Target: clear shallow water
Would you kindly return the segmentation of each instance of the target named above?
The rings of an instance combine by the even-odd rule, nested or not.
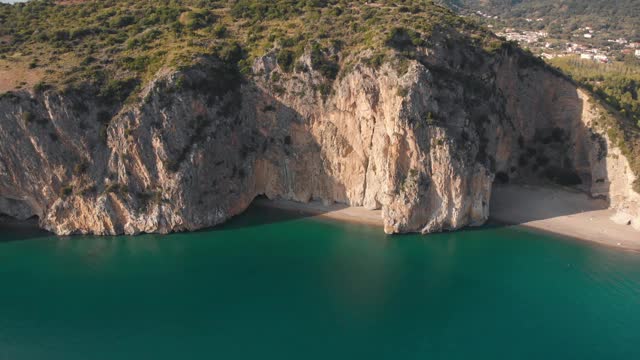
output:
[[[222,228],[190,234],[110,238],[88,237],[57,238],[32,230],[0,228],[0,359],[166,359],[189,358],[250,359],[640,359],[640,255],[519,230],[491,227],[478,230],[424,237],[410,235],[389,237],[372,227],[295,217],[272,210],[254,209]]]

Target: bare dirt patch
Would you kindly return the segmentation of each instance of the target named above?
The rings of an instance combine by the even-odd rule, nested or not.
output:
[[[37,83],[41,81],[44,75],[44,70],[40,68],[36,68],[30,69],[28,65],[28,61],[21,61],[17,59],[2,59],[0,62],[0,93],[22,89],[31,89]]]

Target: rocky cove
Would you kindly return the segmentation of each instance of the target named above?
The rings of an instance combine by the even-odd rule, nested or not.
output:
[[[204,57],[190,68],[160,70],[136,97],[123,98],[99,96],[90,89],[23,91],[9,93],[0,98],[0,213],[20,219],[37,216],[41,227],[60,235],[77,234],[108,235],[191,231],[219,224],[244,211],[257,196],[303,202],[314,200],[382,210],[385,233],[430,233],[483,224],[490,215],[493,182],[537,183],[545,180],[578,187],[592,196],[605,198],[620,220],[640,229],[640,196],[633,189],[634,175],[625,156],[607,134],[602,118],[611,115],[568,79],[517,48],[504,47],[493,53],[456,38],[456,33],[435,34],[429,46],[414,47],[414,60],[388,59],[379,65],[368,61],[373,53],[351,54],[335,80],[329,81],[307,50],[297,62],[303,65],[286,72],[274,51],[256,59],[249,74],[242,74],[215,57]]]

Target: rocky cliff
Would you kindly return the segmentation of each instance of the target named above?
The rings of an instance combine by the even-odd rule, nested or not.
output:
[[[640,227],[640,198],[630,187],[635,178],[627,162],[598,123],[604,111],[572,83],[516,48],[506,47],[492,54],[449,33],[435,35],[429,45],[415,48],[413,59],[388,58],[381,65],[363,61],[372,55],[365,52],[340,59],[345,65],[335,81],[327,81],[307,51],[290,72],[279,65],[274,51],[256,59],[250,75],[242,75],[215,58],[202,58],[197,65],[181,70],[161,70],[139,95],[126,101],[105,101],[88,89],[11,92],[0,99],[0,213],[20,218],[38,216],[41,226],[58,234],[90,233],[103,235],[185,231],[217,225],[244,211],[257,195],[306,202],[313,199],[382,210],[386,233],[418,232],[427,233],[483,224],[489,216],[491,188],[494,181],[553,181],[581,187],[595,196],[605,196],[621,213],[621,219]]]

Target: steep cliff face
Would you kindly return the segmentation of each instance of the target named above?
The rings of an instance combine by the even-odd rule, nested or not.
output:
[[[624,159],[595,124],[599,109],[574,85],[518,52],[506,51],[490,56],[478,47],[469,46],[443,35],[434,47],[418,49],[419,57],[404,64],[392,59],[378,68],[358,62],[331,84],[331,92],[321,91],[326,82],[307,54],[300,59],[305,66],[288,74],[278,66],[275,54],[268,54],[254,62],[252,77],[241,77],[216,59],[204,59],[190,70],[162,72],[142,91],[141,100],[124,104],[106,104],[80,91],[62,93],[53,89],[37,94],[23,92],[0,98],[0,213],[21,218],[37,215],[42,227],[59,234],[90,233],[105,235],[193,230],[218,224],[245,210],[257,195],[306,202],[314,199],[382,210],[387,233],[412,232],[428,233],[484,223],[489,215],[491,187],[495,177],[500,181],[547,179],[578,184],[594,195],[606,196],[636,225],[640,220],[639,200],[629,184],[635,179]]]

